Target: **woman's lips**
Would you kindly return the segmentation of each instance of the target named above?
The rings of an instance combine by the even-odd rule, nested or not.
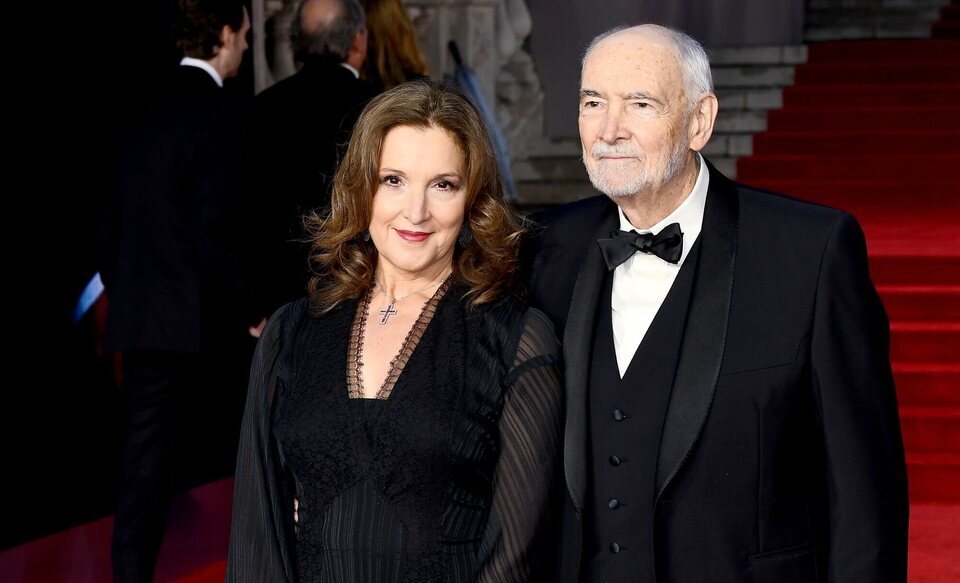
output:
[[[401,230],[396,230],[397,234],[406,241],[416,243],[422,242],[428,238],[432,234],[428,232],[411,231]]]

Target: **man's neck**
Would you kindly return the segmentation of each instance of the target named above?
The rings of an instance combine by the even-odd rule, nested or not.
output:
[[[692,191],[699,175],[699,156],[693,153],[683,170],[672,180],[662,185],[658,188],[623,197],[610,197],[620,207],[631,224],[638,229],[648,229],[661,221],[680,206]]]

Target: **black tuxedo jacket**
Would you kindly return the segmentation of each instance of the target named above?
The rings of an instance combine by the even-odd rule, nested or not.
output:
[[[693,291],[660,443],[656,475],[654,549],[658,583],[744,582],[905,582],[908,508],[904,457],[888,353],[888,321],[868,273],[864,236],[854,218],[842,212],[735,185],[710,166],[710,180]],[[526,277],[532,304],[546,311],[562,334],[566,370],[565,475],[568,494],[562,528],[561,580],[577,581],[580,567],[588,467],[586,413],[591,344],[604,267],[596,240],[619,228],[616,206],[605,197],[595,197],[549,211],[534,218],[544,226],[525,249]]]
[[[349,140],[352,129],[364,106],[374,95],[372,88],[336,61],[312,60],[305,63],[297,73],[265,90],[255,100],[252,137],[256,164],[252,166],[251,197],[258,201],[259,214],[263,221],[265,279],[271,281],[271,307],[276,307],[303,296],[308,273],[307,260],[309,246],[300,242],[305,238],[302,220],[303,213],[329,206],[332,181],[341,152]]]
[[[133,120],[120,138],[115,169],[106,193],[100,232],[101,272],[109,302],[104,344],[110,351],[159,350],[196,353],[211,347],[227,337],[247,337],[247,327],[267,314],[250,269],[248,238],[253,228],[239,188],[239,168],[243,166],[248,128],[246,102],[219,87],[206,70],[180,65],[163,92]]]

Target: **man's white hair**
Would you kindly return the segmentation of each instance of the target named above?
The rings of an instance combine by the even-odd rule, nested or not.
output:
[[[681,69],[685,93],[688,100],[689,107],[693,107],[703,95],[713,92],[712,74],[708,57],[702,45],[695,39],[686,33],[669,27],[653,24],[643,24],[636,27],[621,26],[605,32],[595,37],[587,47],[582,58],[581,78],[585,64],[591,52],[600,42],[613,35],[634,28],[652,29],[660,33],[674,49]]]

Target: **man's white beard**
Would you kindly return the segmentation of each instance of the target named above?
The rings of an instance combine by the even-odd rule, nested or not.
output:
[[[608,145],[602,142],[596,142],[591,149],[590,157],[598,162],[594,165],[585,164],[591,182],[597,190],[612,198],[629,196],[658,189],[677,177],[683,167],[689,151],[689,145],[686,139],[681,139],[670,153],[664,166],[648,173],[645,155],[630,144],[616,145]],[[611,154],[629,156],[636,159],[628,163],[599,161],[601,156]],[[632,169],[639,166],[638,170]]]

